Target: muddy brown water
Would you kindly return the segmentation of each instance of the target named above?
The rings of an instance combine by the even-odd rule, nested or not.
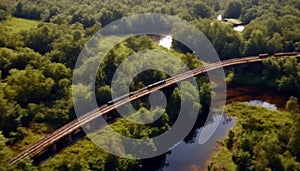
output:
[[[289,98],[288,94],[282,93],[275,89],[264,87],[262,87],[258,85],[229,85],[227,91],[227,97],[226,104],[230,104],[234,102],[248,102],[252,100],[258,100],[272,104],[275,104],[279,110],[286,108],[285,107],[286,102]]]

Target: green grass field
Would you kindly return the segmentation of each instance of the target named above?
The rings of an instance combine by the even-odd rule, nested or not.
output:
[[[11,17],[4,21],[0,23],[1,24],[2,24],[6,27],[13,33],[17,33],[24,30],[30,30],[31,28],[35,28],[41,23],[40,21],[24,19],[20,18]]]

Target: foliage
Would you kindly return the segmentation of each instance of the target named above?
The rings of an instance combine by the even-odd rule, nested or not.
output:
[[[235,127],[229,132],[231,132],[227,138],[220,143],[220,148],[213,155],[212,160],[209,164],[209,170],[216,170],[221,168],[225,170],[263,170],[267,169],[274,170],[288,170],[294,168],[291,170],[299,170],[300,166],[298,153],[299,141],[298,127],[293,127],[299,124],[299,116],[295,117],[295,114],[281,111],[273,111],[260,107],[248,106],[242,103],[235,103],[227,106],[226,111],[229,114],[237,117],[237,122]],[[225,154],[226,157],[220,156],[221,152]],[[233,143],[228,143],[230,141]]]
[[[197,16],[201,17],[202,18],[208,18],[212,15],[211,14],[209,7],[208,8],[205,4],[201,3],[197,3],[193,5],[194,11],[194,15]]]
[[[57,155],[51,159],[47,163],[43,163],[40,167],[41,170],[46,170],[69,169],[71,170],[75,168],[79,170],[114,170],[114,169],[123,171],[128,170],[143,170],[141,163],[141,160],[137,160],[121,158],[115,156],[107,153],[101,149],[90,140],[88,138],[84,138],[83,140],[77,143],[72,147],[67,149],[62,153]],[[134,124],[125,119],[121,119],[110,125],[113,130],[125,136],[139,139],[140,138],[145,138],[154,136],[158,135],[163,132],[169,128],[168,122],[169,118],[167,114],[163,113],[162,117],[157,121],[153,124],[149,125],[144,125]],[[106,141],[102,143],[106,144],[104,145],[110,144],[116,151],[120,144],[116,145],[117,138],[112,135],[109,137],[101,135],[107,130],[103,129],[93,133],[93,137],[97,138],[99,135],[99,141]],[[137,113],[130,115],[131,119],[138,119],[140,116],[139,112],[146,113],[146,117],[156,116],[157,111],[159,114],[164,111],[161,109],[156,109],[151,112],[144,108],[141,108]],[[148,144],[152,146],[154,144]]]
[[[27,157],[25,158],[16,165],[11,165],[9,162],[12,156],[12,152],[6,145],[6,140],[4,136],[3,137],[2,132],[0,132],[0,152],[1,156],[0,161],[0,170],[3,171],[15,171],[15,170],[19,171],[23,170],[28,171],[36,171],[37,169],[34,165],[33,167],[32,161]]]
[[[4,27],[5,27],[10,30],[9,31],[13,33],[17,33],[21,31],[22,31],[30,30],[32,28],[36,28],[40,22],[38,21],[30,20],[21,18],[9,17],[8,19],[3,22]]]
[[[161,13],[177,16],[190,22],[202,31],[211,42],[222,60],[242,56],[257,55],[261,53],[274,53],[282,51],[300,51],[300,21],[299,2],[295,0],[283,1],[278,0],[270,1],[247,0],[221,1],[216,0],[178,1],[173,0],[133,1],[128,0],[120,1],[105,0],[98,2],[91,0],[72,1],[58,0],[49,1],[43,0],[18,0],[14,1],[0,0],[0,129],[5,137],[0,136],[0,153],[4,152],[8,154],[1,156],[1,167],[7,165],[7,159],[11,157],[7,144],[13,144],[23,150],[26,146],[41,132],[32,129],[31,124],[42,124],[43,134],[61,126],[75,117],[72,100],[71,89],[71,79],[74,66],[81,49],[90,37],[102,27],[122,17],[140,13]],[[287,127],[277,122],[275,126],[270,123],[263,123],[253,118],[247,118],[251,124],[245,122],[241,124],[247,131],[253,132],[265,131],[270,136],[248,136],[247,132],[243,135],[236,131],[232,132],[230,141],[226,141],[229,148],[220,147],[230,161],[223,163],[222,167],[210,167],[217,169],[230,168],[228,169],[263,168],[268,167],[280,169],[284,168],[294,170],[298,168],[299,155],[299,124],[289,124],[293,122],[287,119]],[[40,170],[88,170],[105,170],[113,168],[121,170],[139,170],[143,162],[117,158],[97,150],[87,138],[73,148],[67,149],[66,154],[60,154],[48,163],[41,165]],[[100,65],[95,84],[96,95],[99,104],[104,104],[111,99],[111,92],[109,86],[115,70],[127,57],[148,49],[154,50],[147,57],[155,55],[164,48],[158,46],[149,35],[141,35],[122,42],[109,52],[105,58],[105,62]],[[280,90],[298,96],[300,95],[299,66],[295,58],[286,60],[267,60],[264,64],[265,69],[264,74],[265,80],[272,80]],[[168,129],[176,118],[176,107],[168,106],[161,119],[148,127],[140,127],[120,120],[113,128],[132,137],[145,137],[154,136]],[[202,65],[195,54],[178,43],[173,43],[173,49],[167,52],[180,59],[192,70]],[[148,71],[138,74],[131,83],[130,90],[136,90],[157,81],[168,78],[167,74],[157,71]],[[210,87],[205,76],[197,79],[199,85],[201,104],[193,104],[194,108],[208,109],[211,98]],[[225,16],[240,19],[247,25],[242,33],[234,31],[232,26],[220,21],[214,21],[210,19],[223,12]],[[179,88],[171,87],[166,90],[170,103],[176,106],[181,102]],[[152,117],[148,103],[138,99],[134,106]],[[291,134],[291,138],[267,129],[265,124],[288,130]],[[181,68],[175,65],[173,60],[152,61],[158,64],[164,63],[168,64],[168,68],[178,74]],[[31,161],[26,157],[15,169],[34,170]],[[87,100],[91,98],[90,90],[83,85],[75,85],[80,87]],[[126,73],[132,72],[131,68],[142,64],[134,60],[129,68],[125,69],[122,77],[126,78]],[[189,85],[185,85],[190,88],[184,98],[192,101],[195,90]],[[291,99],[287,104],[287,110],[294,111],[295,99]],[[252,144],[252,139],[260,139],[264,142],[259,146]],[[230,72],[226,80],[231,81],[233,76]],[[82,62],[87,62],[95,63],[92,58]],[[80,72],[85,73],[89,68],[82,68]],[[282,141],[289,145],[283,149]],[[236,142],[236,136],[242,136],[240,140]],[[231,153],[237,147],[241,148]],[[96,52],[97,48],[90,51]],[[88,149],[84,153],[82,149]],[[148,145],[155,147],[152,143]]]
[[[0,161],[0,170],[6,170],[8,165],[9,165],[9,160],[12,156],[12,152],[10,150],[6,145],[6,140],[5,138],[2,134],[2,132],[0,132],[0,152],[1,156]]]
[[[231,1],[233,2],[229,2],[227,9],[225,11],[225,17],[230,18],[239,18],[241,14],[242,10],[242,4],[240,2],[236,1]]]
[[[294,113],[298,111],[299,109],[298,100],[297,98],[292,96],[293,97],[290,97],[286,104],[286,110],[287,110],[292,113]]]
[[[284,58],[282,59],[269,59],[265,61],[264,60],[264,64],[265,68],[263,72],[265,81],[266,80],[275,80],[272,82],[274,82],[276,86],[279,90],[284,91],[290,94],[291,95],[299,96],[300,94],[299,88],[300,83],[299,82],[300,66],[298,63],[296,58]]]
[[[16,10],[14,12],[14,16],[19,17],[31,19],[41,19],[42,10],[41,12],[41,10],[36,8],[37,7],[30,7],[24,8],[23,4],[20,2],[19,2],[16,7]]]
[[[242,45],[244,44],[243,39],[240,34],[235,31],[228,25],[221,23],[223,22],[217,21],[212,21],[205,19],[203,20],[199,20],[195,22],[196,27],[200,29],[207,37],[211,42],[214,47],[215,47],[216,51],[222,60],[237,57],[242,55],[243,47]]]
[[[234,77],[234,72],[230,71],[227,73],[225,80],[227,84],[228,83],[232,82],[232,81]]]

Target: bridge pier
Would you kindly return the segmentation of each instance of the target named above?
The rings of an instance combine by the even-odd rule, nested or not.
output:
[[[54,154],[55,153],[57,152],[57,146],[55,142],[51,145],[51,150]]]
[[[71,133],[70,135],[67,136],[67,142],[70,144],[73,142]]]
[[[107,122],[108,117],[107,114],[104,114],[103,117],[106,122]]]
[[[239,76],[243,76],[244,74],[244,72],[245,68],[250,64],[239,64],[241,65],[236,65],[232,67],[235,75]]]
[[[97,118],[95,119],[94,120],[90,122],[85,125],[84,126],[84,130],[88,133],[90,133],[98,129],[99,129],[100,125],[98,124],[100,123],[98,119],[100,118]]]
[[[86,124],[83,126],[85,131],[86,131],[90,132],[91,130],[91,126],[89,122],[88,124]]]
[[[97,129],[97,119],[95,119],[89,123],[91,123],[91,130],[93,130]]]
[[[88,123],[84,126],[86,131],[88,132],[86,133],[90,133],[98,129],[99,127],[97,120],[98,119],[94,119],[94,120]]]

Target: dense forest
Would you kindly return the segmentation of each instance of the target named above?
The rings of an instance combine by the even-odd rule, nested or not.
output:
[[[0,142],[0,170],[134,170],[159,169],[163,162],[154,167],[148,161],[123,159],[106,153],[99,148],[86,138],[39,166],[34,166],[28,157],[15,166],[9,165],[9,159],[42,137],[72,120],[76,117],[73,107],[72,92],[72,75],[77,58],[85,44],[95,33],[108,24],[123,17],[143,13],[160,13],[176,16],[189,22],[201,30],[211,42],[222,60],[238,57],[257,55],[263,53],[268,53],[300,51],[300,1],[296,0],[228,0],[199,0],[193,1],[157,0],[117,1],[105,0],[101,1],[85,0],[76,1],[56,0],[49,1],[43,0],[18,0],[14,1],[0,0]],[[288,115],[286,120],[287,124],[271,125],[237,125],[246,127],[245,131],[256,126],[265,131],[265,126],[273,132],[262,139],[267,143],[260,146],[253,145],[255,138],[260,138],[261,134],[253,134],[253,139],[243,140],[250,132],[231,132],[234,136],[224,141],[225,145],[221,148],[229,157],[223,162],[229,162],[225,169],[235,169],[244,170],[244,168],[261,169],[268,167],[272,169],[299,169],[299,149],[300,143],[297,137],[299,133],[297,126],[300,118],[289,119],[298,113],[297,104],[292,107],[287,107],[288,112],[279,115]],[[167,50],[160,46],[148,35],[143,35],[128,39],[117,46],[106,56],[105,61],[98,70],[96,81],[96,93],[99,106],[111,100],[110,84],[113,74],[123,60],[134,53],[147,49]],[[248,71],[260,78],[260,85],[275,87],[291,96],[300,97],[300,66],[295,58],[278,60],[266,60],[260,68]],[[175,86],[166,90],[171,103],[160,120],[147,127],[132,125],[121,119],[112,125],[115,129],[129,137],[153,137],[170,128],[176,118],[176,107],[180,101],[179,89]],[[192,69],[203,65],[194,53],[184,48],[178,42],[174,41],[170,52],[182,60]],[[211,95],[207,76],[196,77],[199,84],[201,103],[196,105],[200,110],[200,115],[204,115],[209,106]],[[132,85],[131,89],[136,90],[156,81],[168,78],[165,73],[152,71],[139,74]],[[224,17],[240,20],[246,28],[242,32],[234,31],[233,23],[216,20],[221,13]],[[137,100],[133,105],[141,111],[148,112],[149,106],[142,100]],[[238,117],[242,107],[239,103],[236,107],[230,107]],[[270,152],[275,155],[263,161],[259,161]],[[262,109],[251,109],[250,113],[256,113],[260,114]],[[282,142],[275,147],[277,151],[273,151],[269,144],[277,145],[277,141]],[[267,148],[264,154],[258,152],[259,148]],[[295,134],[287,138],[284,132]],[[195,93],[194,89],[190,88],[190,94]],[[274,166],[279,160],[283,164]],[[212,169],[220,167],[211,164]],[[230,80],[239,80],[238,76]],[[242,140],[247,147],[240,144]]]

